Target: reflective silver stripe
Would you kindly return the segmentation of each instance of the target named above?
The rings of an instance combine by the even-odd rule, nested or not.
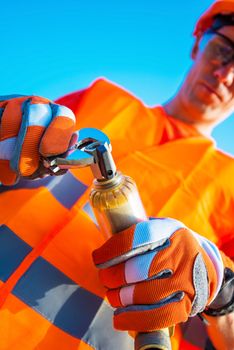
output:
[[[134,350],[134,342],[133,337],[129,336],[128,332],[122,331],[118,331],[113,328],[113,310],[104,300],[96,314],[86,333],[81,339],[92,346],[97,350]]]

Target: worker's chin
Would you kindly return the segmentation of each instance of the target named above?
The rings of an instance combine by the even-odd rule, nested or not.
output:
[[[204,109],[210,110],[219,109],[222,101],[221,100],[219,96],[214,92],[207,88],[206,85],[202,84],[197,84],[194,91],[192,93],[191,97],[197,105],[200,105],[201,110],[206,110]]]
[[[194,113],[197,115],[198,119],[212,120],[214,115],[218,114],[217,113],[220,109],[220,102],[221,101],[216,98],[210,97],[206,95],[201,94],[197,94],[190,99],[190,106],[193,106],[197,113]]]

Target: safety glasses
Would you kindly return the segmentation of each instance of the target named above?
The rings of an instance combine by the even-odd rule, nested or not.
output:
[[[210,31],[205,32],[202,39],[200,43],[200,49],[204,51],[208,59],[212,63],[220,66],[224,66],[229,64],[232,62],[234,65],[234,42],[230,39],[224,35],[218,32],[212,30],[208,30]]]

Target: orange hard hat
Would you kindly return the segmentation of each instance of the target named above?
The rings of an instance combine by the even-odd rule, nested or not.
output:
[[[211,26],[214,16],[218,14],[225,14],[234,13],[234,0],[216,0],[207,10],[199,19],[197,23],[194,31],[194,35],[196,36],[200,36],[206,30]]]

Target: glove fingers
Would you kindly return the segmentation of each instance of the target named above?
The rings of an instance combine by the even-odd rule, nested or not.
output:
[[[0,140],[3,140],[17,136],[20,128],[22,117],[22,102],[25,101],[25,97],[20,97],[22,98],[16,98],[12,100],[8,101],[6,101],[1,103],[1,108],[5,108],[2,114],[0,126]]]
[[[132,225],[130,228],[126,229],[115,235],[114,235],[109,239],[99,248],[93,251],[93,259],[95,264],[98,265],[104,263],[129,251],[132,249],[132,244],[134,236],[134,232],[136,227],[136,225]]]
[[[100,248],[93,252],[93,258],[96,265],[108,262],[117,257],[122,256],[126,261],[129,257],[127,253],[131,251],[133,255],[137,254],[141,254],[147,250],[157,248],[159,251],[162,247],[170,238],[173,233],[185,226],[182,223],[176,220],[169,218],[160,218],[149,221],[141,222],[118,234],[113,236]]]
[[[154,250],[141,255],[132,258],[123,263],[118,264],[113,266],[99,271],[99,275],[103,285],[109,288],[117,288],[127,284],[131,284],[145,280],[152,277],[162,277],[166,275],[171,274],[175,267],[170,260],[165,262],[160,261],[157,256],[160,253]],[[154,264],[154,268],[151,272],[151,265],[156,258],[156,263]],[[165,252],[161,259],[166,256],[169,255]]]
[[[180,290],[182,285],[183,290],[189,297],[193,301],[195,293],[194,285],[196,278],[195,262],[197,259],[197,252],[199,248],[199,244],[187,229],[179,229],[171,238],[171,244],[165,249],[158,251],[151,251],[139,256],[130,259],[124,263],[100,271],[100,275],[102,282],[109,288],[113,288],[107,294],[111,304],[116,307],[133,304],[153,304],[173,293]],[[184,256],[190,262],[194,261],[194,264],[184,264]],[[203,285],[199,288],[206,288],[206,277]],[[112,290],[114,288],[126,285],[128,286]],[[205,257],[208,265],[208,257]],[[164,281],[161,280],[164,274]]]
[[[160,279],[156,279],[142,282],[137,284],[115,289],[108,290],[106,295],[111,305],[116,308],[119,307],[131,305],[136,305],[143,304],[148,305],[158,303],[162,300],[175,293],[179,292],[183,292],[188,295],[191,300],[193,300],[194,294],[193,286],[189,283],[186,284],[183,291],[181,291],[181,284],[177,280],[173,279],[169,279],[163,283]]]
[[[40,97],[11,96],[3,101],[0,100],[0,116],[1,120],[0,127],[0,136],[2,159],[3,161],[1,167],[6,173],[2,178],[5,183],[11,183],[16,179],[19,174],[25,177],[29,177],[38,171],[40,159],[39,148],[41,144],[41,151],[46,155],[62,154],[68,149],[75,126],[75,116],[68,108],[50,103],[47,99]],[[45,132],[45,138],[42,137]]]
[[[215,266],[210,257],[205,250],[201,249],[201,246],[198,240],[195,238],[193,232],[186,228],[182,228],[177,231],[171,236],[171,243],[169,247],[164,251],[159,251],[156,258],[152,262],[149,273],[150,277],[155,275],[158,270],[163,270],[167,266],[171,266],[171,268],[174,272],[174,278],[184,282],[184,284],[189,284],[193,287],[196,279],[195,262],[200,252],[203,261],[205,265],[206,273],[206,282],[208,282],[210,295],[208,302],[212,299],[217,288],[217,274]],[[201,285],[200,288],[206,287],[205,285]],[[213,243],[211,249],[214,250]],[[191,262],[188,264],[185,262]]]
[[[49,157],[47,156],[58,155],[65,153],[69,147],[70,142],[72,138],[73,133],[75,130],[75,117],[72,111],[68,108],[64,106],[53,104],[51,107],[53,111],[53,119],[51,123],[45,132],[40,144],[40,153],[44,156]]]
[[[37,169],[39,165],[39,152],[38,152],[40,141],[46,127],[50,124],[52,117],[52,112],[48,101],[42,98],[35,98],[35,97],[30,100],[25,101],[23,108],[23,112],[21,125],[19,133],[18,133],[16,150],[10,164],[11,164],[12,169],[19,172],[22,176],[29,176],[34,173]]]
[[[103,285],[108,288],[112,288],[111,289],[120,287],[127,283],[125,276],[125,263],[121,263],[112,267],[101,270],[99,270],[99,277]]]
[[[5,101],[0,102],[0,166],[1,182],[5,185],[13,185],[17,180],[17,174],[11,169],[10,164],[10,160],[13,155],[16,143],[17,135],[20,128],[22,116],[22,108],[21,110],[22,101],[26,98],[16,98],[11,101]]]
[[[117,329],[139,331],[149,331],[164,328],[187,320],[188,316],[193,316],[202,311],[214,296],[218,289],[217,284],[219,273],[223,269],[221,257],[213,243],[193,232],[177,221],[165,218],[140,223],[128,230],[124,231],[108,240],[105,244],[94,253],[94,261],[101,270],[100,275],[102,282],[108,287],[107,296],[112,306],[116,307],[114,324]]]
[[[164,245],[153,250],[129,259],[124,263],[118,264],[100,271],[100,277],[103,284],[109,288],[116,288],[126,284],[130,284],[142,281],[158,275],[165,272],[176,271],[180,271],[182,267],[181,273],[189,280],[191,280],[191,265],[189,271],[185,274],[188,264],[185,268],[181,262],[186,255],[189,261],[193,261],[199,248],[199,244],[187,229],[181,228],[174,233],[171,237],[171,242],[167,241]]]
[[[162,306],[158,305],[135,305],[117,309],[114,314],[114,328],[121,330],[131,330],[139,332],[147,332],[164,328],[171,326],[178,323],[187,321],[189,312],[191,309],[191,303],[188,297],[184,296],[181,300],[181,294],[177,294],[179,295],[175,295],[175,301],[171,303]]]
[[[29,176],[31,175],[37,170],[39,166],[40,156],[38,151],[41,138],[45,129],[44,127],[40,126],[29,126],[27,129],[25,136],[24,141],[22,145],[20,157],[19,162],[19,170],[21,175],[25,177],[25,176]]]

